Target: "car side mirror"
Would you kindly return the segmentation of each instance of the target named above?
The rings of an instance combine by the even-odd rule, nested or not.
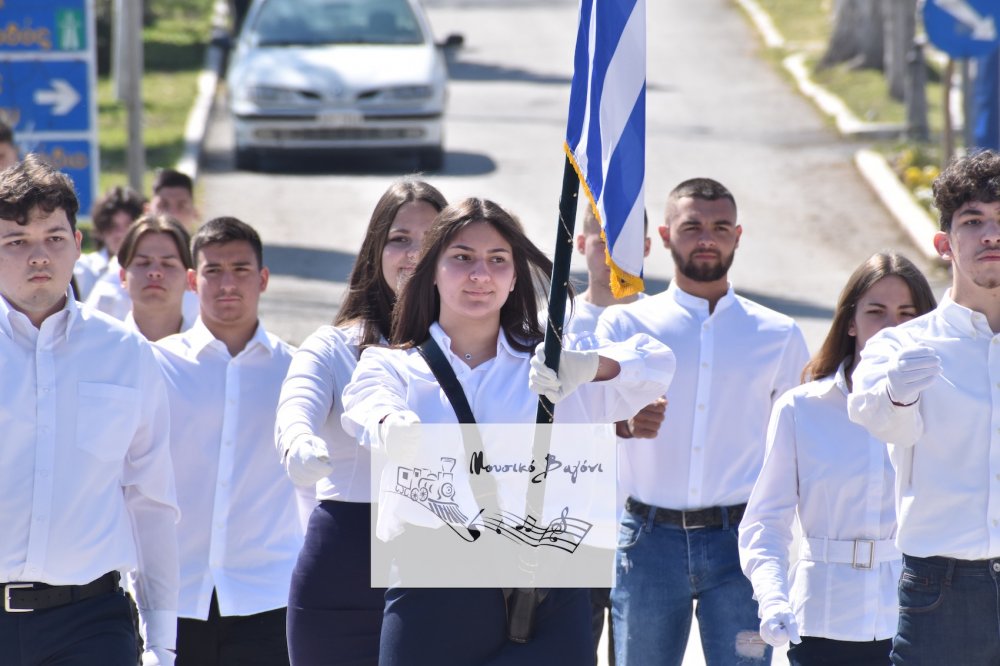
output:
[[[454,49],[462,47],[464,44],[464,35],[453,33],[448,35],[444,41],[439,43],[438,46],[445,49]]]

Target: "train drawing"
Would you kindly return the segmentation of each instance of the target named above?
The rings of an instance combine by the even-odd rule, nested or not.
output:
[[[434,471],[426,467],[398,467],[395,492],[420,504],[437,515],[447,523],[465,523],[467,519],[461,511],[455,501],[454,471],[457,460],[451,457],[441,457],[441,470]]]

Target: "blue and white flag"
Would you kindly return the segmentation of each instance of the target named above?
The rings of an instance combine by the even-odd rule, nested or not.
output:
[[[607,249],[607,260],[612,269],[611,290],[617,298],[643,290],[642,271],[644,252],[644,205],[646,54],[645,0],[581,0],[580,17],[574,61],[565,149],[576,170],[594,212],[602,227]]]

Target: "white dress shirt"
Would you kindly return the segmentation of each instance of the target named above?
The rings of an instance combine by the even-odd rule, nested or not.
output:
[[[120,269],[116,258],[112,258],[108,270],[96,281],[85,300],[86,305],[111,316],[123,322],[132,310],[132,301],[126,288],[121,284]],[[183,295],[182,302],[182,316],[184,320],[193,322],[199,316],[200,306],[196,292],[186,290]]]
[[[196,314],[192,317],[187,316],[188,313],[182,312],[182,318],[181,327],[179,332],[182,333],[191,329],[197,320],[198,315]],[[124,325],[131,330],[139,332],[138,325],[135,323],[133,310],[130,310],[123,321]],[[185,292],[189,294],[194,292]]]
[[[565,346],[572,349],[585,350],[598,347],[599,343],[594,335],[597,328],[598,319],[608,306],[596,305],[585,300],[580,296],[573,300],[573,308],[571,316],[567,311],[568,320],[564,328],[564,335],[567,341]],[[638,293],[638,299],[646,298],[648,294]],[[541,318],[545,321],[545,313],[541,313]]]
[[[948,292],[932,312],[892,328],[884,329],[867,343],[853,377],[854,389],[849,399],[850,419],[866,427],[873,435],[889,443],[889,453],[896,471],[896,505],[899,524],[896,544],[903,553],[920,557],[939,556],[970,560],[1000,557],[1000,336],[993,333],[985,316],[953,302]],[[897,350],[917,344],[931,346],[941,358],[942,373],[913,406],[903,407],[892,405],[886,387],[886,374]]]
[[[176,534],[177,507],[169,446],[169,411],[164,383],[150,347],[143,338],[105,316],[82,308],[70,297],[64,309],[46,318],[39,329],[0,297],[0,374],[3,392],[0,413],[0,582],[29,581],[58,585],[85,584],[113,570],[139,569],[134,581],[137,605],[148,629],[147,644],[172,649],[175,639],[178,577]]]
[[[846,405],[848,392],[842,365],[836,374],[792,389],[783,395],[775,405],[770,422],[764,463],[740,526],[740,557],[744,572],[751,581],[764,613],[767,606],[790,602],[802,635],[849,641],[883,640],[896,634],[898,616],[897,585],[901,571],[901,555],[893,544],[896,528],[893,489],[894,475],[885,445],[848,419]],[[800,547],[800,558],[788,576],[792,523],[797,514],[806,541]]]
[[[453,407],[423,358],[415,349],[406,350],[371,347],[363,352],[351,382],[343,392],[344,410],[342,426],[368,447],[377,446],[380,420],[388,414],[409,410],[415,412],[424,423],[457,423]],[[556,405],[555,420],[560,423],[606,423],[628,418],[664,391],[671,381],[675,363],[673,353],[664,345],[644,335],[638,335],[622,343],[601,347],[601,355],[619,362],[621,370],[616,377],[606,381],[585,383]],[[450,363],[463,389],[477,423],[534,423],[539,397],[528,388],[529,365],[532,354],[512,348],[502,331],[498,337],[496,357],[472,369],[452,352],[450,339],[436,322],[429,331]],[[384,506],[380,506],[380,518],[377,533],[383,538],[395,532],[394,526],[383,524]]]
[[[792,319],[733,293],[732,287],[709,314],[709,302],[680,290],[673,281],[667,291],[633,303],[609,307],[598,321],[597,338],[620,341],[642,332],[670,347],[677,356],[677,370],[667,396],[668,404],[663,425],[656,438],[623,440],[623,478],[628,494],[640,501],[654,506],[682,510],[742,504],[748,499],[763,460],[767,423],[774,401],[789,388],[797,386],[809,353],[802,333]]]
[[[281,384],[291,359],[292,348],[258,326],[255,335],[235,358],[199,319],[190,331],[167,337],[154,345],[168,384],[172,424],[171,444],[182,516],[178,529],[181,580],[179,616],[207,620],[214,587],[221,615],[250,615],[286,606],[291,572],[304,537],[296,506],[296,494],[275,453],[273,441],[274,419]]]
[[[85,301],[96,283],[107,271],[111,260],[108,249],[106,247],[97,251],[82,254],[76,262],[73,272],[78,292],[78,301]],[[117,272],[117,262],[115,262],[116,274]]]
[[[324,325],[307,338],[294,354],[288,373],[282,386],[276,420],[276,444],[281,455],[298,435],[307,434],[318,436],[327,444],[333,471],[316,484],[316,498],[320,500],[334,500],[352,502],[371,502],[370,481],[371,468],[370,451],[357,445],[355,438],[348,436],[340,424],[343,411],[342,392],[350,380],[358,361],[358,327],[342,328]]]

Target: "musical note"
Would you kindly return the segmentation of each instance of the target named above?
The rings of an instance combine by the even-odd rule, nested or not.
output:
[[[551,522],[547,531],[553,534],[548,538],[552,542],[558,541],[558,536],[566,531],[567,527],[568,507],[567,505],[562,511],[559,518],[554,520]]]

